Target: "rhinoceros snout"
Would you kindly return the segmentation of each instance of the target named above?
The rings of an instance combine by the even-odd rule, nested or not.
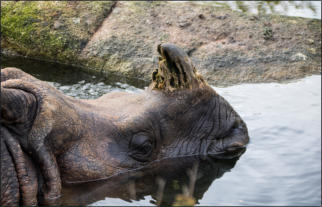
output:
[[[245,123],[239,117],[235,122],[234,126],[230,129],[228,133],[223,139],[223,152],[226,153],[232,153],[237,152],[246,148],[246,146],[249,142],[249,139],[248,130]]]

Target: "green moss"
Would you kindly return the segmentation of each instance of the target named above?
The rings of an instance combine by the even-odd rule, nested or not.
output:
[[[263,35],[265,40],[269,40],[273,39],[273,30],[271,28],[267,27],[265,27],[264,30]]]
[[[28,50],[37,50],[40,56],[55,56],[55,53],[61,52],[64,47],[66,41],[65,38],[60,37],[53,32],[51,32],[47,24],[45,26],[39,13],[41,13],[38,7],[36,2],[16,2],[18,3],[8,5],[1,8],[1,13],[2,33],[5,44],[13,48],[19,52],[24,54],[28,53],[33,52]],[[33,47],[29,47],[33,45]]]
[[[12,50],[24,56],[30,56],[34,58],[47,59],[59,61],[65,63],[69,63],[79,55],[81,51],[85,46],[91,36],[102,22],[108,13],[114,3],[112,2],[5,2],[1,7],[1,20],[2,46],[7,49]]]
[[[319,31],[321,34],[321,20],[317,19],[313,19],[309,21],[308,24],[308,28],[312,31]]]

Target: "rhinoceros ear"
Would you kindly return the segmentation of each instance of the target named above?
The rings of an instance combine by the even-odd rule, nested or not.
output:
[[[159,67],[153,72],[152,77],[152,82],[149,87],[150,89],[155,90],[160,90],[167,91],[171,92],[180,89],[191,89],[200,88],[207,85],[202,76],[198,74],[191,60],[185,52],[180,48],[175,45],[171,44],[159,44],[158,47],[158,53],[160,54],[159,61]]]

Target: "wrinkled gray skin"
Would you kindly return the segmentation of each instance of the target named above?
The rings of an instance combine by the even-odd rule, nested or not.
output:
[[[34,205],[38,204],[51,205],[59,205],[61,201],[61,192],[62,184],[73,184],[101,180],[130,170],[139,169],[155,161],[167,158],[174,158],[194,155],[230,158],[238,156],[240,149],[244,148],[249,141],[247,128],[244,122],[228,103],[209,86],[197,72],[187,54],[175,45],[169,44],[158,45],[158,52],[160,53],[159,68],[153,73],[151,86],[142,93],[134,94],[123,92],[115,92],[107,94],[95,100],[79,100],[66,96],[45,82],[39,80],[15,68],[6,68],[1,71],[1,143],[5,143],[1,150],[2,178],[6,179],[1,185],[1,205]],[[5,176],[2,170],[6,168],[10,169],[11,174]]]

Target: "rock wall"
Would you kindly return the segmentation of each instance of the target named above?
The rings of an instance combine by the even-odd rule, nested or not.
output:
[[[259,82],[280,81],[303,77],[307,75],[321,73],[321,20],[275,15],[250,15],[215,6],[210,2],[203,4],[196,2],[138,2],[122,1],[115,2],[3,2],[1,8],[2,37],[1,41],[2,53],[59,62],[78,66],[88,70],[99,71],[105,74],[113,73],[146,80],[150,80],[153,69],[157,67],[157,45],[164,42],[170,42],[183,47],[195,63],[198,70],[209,83],[217,85],[225,85],[249,82]]]

